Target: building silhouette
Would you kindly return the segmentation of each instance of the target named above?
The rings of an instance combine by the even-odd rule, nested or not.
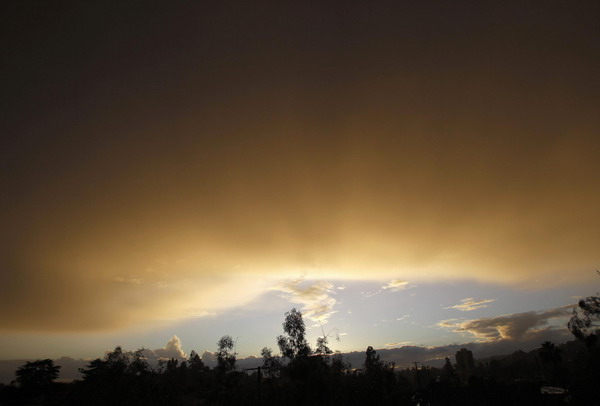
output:
[[[472,351],[462,348],[455,354],[457,372],[462,381],[465,382],[472,376],[475,368],[473,355]]]

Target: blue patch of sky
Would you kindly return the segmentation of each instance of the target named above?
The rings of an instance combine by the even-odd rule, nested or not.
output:
[[[343,286],[343,290],[335,289],[332,295],[336,300],[335,312],[323,327],[326,333],[335,328],[340,334],[340,341],[335,340],[333,332],[330,338],[330,345],[334,350],[347,351],[362,351],[369,345],[382,348],[391,343],[409,343],[428,346],[467,342],[473,339],[467,334],[459,334],[437,327],[439,320],[454,319],[465,320],[531,311],[539,311],[574,303],[578,300],[572,297],[595,294],[596,290],[586,285],[561,286],[556,288],[532,290],[516,287],[464,281],[429,283],[412,283],[405,289],[397,291],[381,288],[388,282],[342,281],[331,281],[335,287]],[[236,349],[241,356],[258,355],[263,346],[271,347],[277,353],[276,336],[282,333],[284,313],[294,307],[301,309],[301,305],[290,303],[280,292],[269,291],[251,303],[210,316],[181,322],[160,332],[162,346],[174,333],[180,337],[187,352],[193,349],[200,352],[206,350],[215,351],[217,339],[226,333],[235,338],[239,337]],[[469,297],[476,299],[495,299],[485,307],[466,312],[446,307],[459,304],[461,300]],[[312,346],[323,331],[313,322],[306,319],[308,341]]]

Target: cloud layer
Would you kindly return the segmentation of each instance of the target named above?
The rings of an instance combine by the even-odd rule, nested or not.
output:
[[[66,14],[51,5],[19,9],[4,32],[7,85],[3,91],[9,104],[2,124],[0,226],[0,331],[77,331],[106,330],[199,316],[248,303],[277,283],[306,272],[308,278],[326,280],[469,280],[530,286],[553,285],[585,279],[585,271],[598,267],[600,239],[600,165],[597,12],[582,5],[567,10],[486,4],[467,10],[445,1],[433,15],[429,7],[392,2],[380,8],[357,4],[348,7],[343,18],[324,2],[284,2],[268,9],[217,2],[209,7],[196,2],[184,2],[164,10],[97,9],[75,8]],[[315,291],[323,307],[288,287],[312,318],[324,319],[334,304],[325,286]]]
[[[462,321],[455,319],[442,321],[438,323],[439,327],[451,329],[455,332],[463,333],[467,333],[481,342],[490,342],[503,340],[512,341],[521,341],[539,335],[540,331],[558,329],[565,332],[566,319],[570,316],[573,306],[569,305],[561,307],[537,312],[533,311],[513,314]],[[560,320],[559,327],[553,327],[550,322]]]

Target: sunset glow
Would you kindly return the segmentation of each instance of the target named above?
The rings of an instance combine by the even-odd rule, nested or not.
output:
[[[426,4],[401,1],[383,4],[286,2],[260,7],[247,3],[202,2],[163,6],[142,3],[12,6],[2,17],[5,101],[3,105],[0,302],[0,359],[93,358],[114,347],[162,349],[168,353],[213,351],[220,336],[231,334],[240,357],[257,356],[264,345],[275,348],[284,313],[294,306],[304,313],[311,341],[332,330],[332,348],[345,352],[408,346],[434,347],[460,343],[490,344],[508,350],[573,338],[564,326],[577,297],[595,294],[600,285],[595,269],[600,268],[600,80],[599,6],[595,2],[542,4],[457,2]]]

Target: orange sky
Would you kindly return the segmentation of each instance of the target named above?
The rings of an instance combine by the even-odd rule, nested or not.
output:
[[[183,5],[164,10],[157,6],[48,6],[38,9],[14,6],[3,19],[3,50],[9,100],[3,104],[1,235],[0,326],[5,331],[75,331],[116,328],[144,322],[192,317],[246,303],[285,279],[305,275],[313,279],[415,280],[475,280],[533,288],[579,282],[594,277],[600,243],[600,134],[598,6],[595,2],[491,5],[462,2],[417,6],[404,2],[373,5],[345,2],[334,7],[316,3],[259,8],[248,5]]]

